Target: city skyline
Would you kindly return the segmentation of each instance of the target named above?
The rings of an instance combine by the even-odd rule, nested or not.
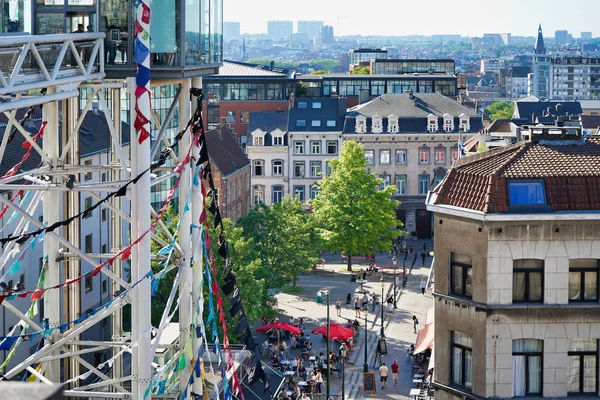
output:
[[[424,14],[420,7],[409,6],[384,0],[372,0],[369,7],[375,18],[364,21],[365,15],[364,3],[360,3],[356,0],[330,0],[326,2],[315,0],[304,0],[301,7],[291,9],[284,3],[274,0],[257,0],[250,2],[239,0],[231,0],[224,3],[224,21],[240,22],[242,33],[254,34],[267,32],[267,20],[293,20],[295,32],[298,20],[318,20],[334,27],[335,36],[358,35],[401,36],[413,35],[456,34],[474,37],[489,33],[510,33],[516,36],[535,36],[540,22],[545,36],[552,37],[556,30],[568,30],[575,38],[579,38],[581,32],[592,32],[593,37],[600,36],[600,31],[594,16],[600,14],[600,2],[596,0],[574,0],[568,3],[574,15],[565,19],[565,3],[559,0],[510,0],[496,1],[497,7],[492,6],[485,8],[472,6],[467,2],[453,3],[454,9],[438,13]],[[427,10],[446,8],[448,3],[442,0],[429,0]],[[422,15],[422,18],[406,18],[407,11],[411,15]]]

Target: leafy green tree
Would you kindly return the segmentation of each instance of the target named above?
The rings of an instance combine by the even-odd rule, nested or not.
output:
[[[287,196],[280,203],[276,203],[269,207],[261,203],[239,222],[247,238],[252,240],[261,262],[261,267],[257,272],[257,277],[264,280],[267,289],[280,288],[289,283],[295,285],[300,273],[307,271],[318,262],[321,249],[320,237],[314,228],[313,216],[306,211],[298,199]]]
[[[514,102],[510,101],[502,101],[500,102],[494,102],[486,109],[486,113],[491,116],[490,117],[493,122],[499,119],[512,119],[514,110]]]
[[[316,70],[318,71],[314,71],[310,74],[315,75],[325,75],[329,73],[328,71],[320,70]]]
[[[370,67],[368,66],[355,66],[351,72],[351,74],[360,75],[369,75],[370,73]]]
[[[330,160],[332,172],[329,176],[325,176],[317,185],[319,189],[318,195],[312,202],[313,212],[317,222],[319,231],[325,242],[325,248],[333,251],[342,250],[348,256],[348,271],[352,271],[352,256],[368,254],[378,250],[390,250],[391,241],[403,233],[393,228],[403,225],[396,217],[395,211],[400,202],[391,199],[396,189],[392,186],[379,190],[382,180],[366,169],[366,160],[362,147],[354,141],[344,142],[339,159]]]
[[[252,240],[245,237],[240,227],[235,227],[230,219],[223,218],[224,229],[241,297],[247,312],[248,319],[252,322],[258,320],[264,315],[271,315],[274,303],[270,298],[263,279],[256,277],[260,274],[261,262],[255,249]],[[151,315],[153,326],[158,326],[176,276],[177,271],[173,269],[164,276],[159,283],[157,292],[153,297]],[[223,283],[225,262],[217,253],[219,246],[217,239],[221,228],[214,228],[214,217],[209,214],[209,221],[212,253],[213,251],[217,272],[217,280],[219,284]],[[171,234],[175,233],[178,222],[178,213],[174,207],[169,207],[162,218]],[[164,267],[157,261],[152,261],[152,268],[155,273],[161,271]],[[152,251],[157,252],[163,246],[152,240]],[[155,233],[166,242],[170,241],[160,229]],[[205,305],[207,305],[208,288],[204,286],[203,291],[205,299]],[[226,313],[230,306],[229,299],[225,298],[224,307]],[[226,314],[228,326],[234,326],[230,320],[229,314]],[[178,263],[174,254],[171,259],[171,263]],[[174,323],[178,321],[177,312],[173,319]]]

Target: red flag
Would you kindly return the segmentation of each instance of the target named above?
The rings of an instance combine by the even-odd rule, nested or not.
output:
[[[100,265],[96,266],[92,271],[89,276],[95,277],[94,276],[98,275],[98,274],[101,270],[103,266],[101,263]]]
[[[138,143],[141,144],[148,138],[150,137],[150,133],[144,128],[141,128],[139,131]]]
[[[46,290],[44,289],[37,289],[33,294],[31,298],[31,301],[35,301],[41,299],[43,295]]]
[[[129,259],[129,258],[131,254],[131,246],[129,246],[125,248],[122,253],[121,260],[125,261],[125,260]]]
[[[141,21],[146,24],[149,24],[150,22],[150,8],[144,3],[142,3],[142,12]]]

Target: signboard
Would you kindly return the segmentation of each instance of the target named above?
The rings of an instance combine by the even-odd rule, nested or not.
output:
[[[65,25],[65,19],[63,14],[44,14],[38,13],[37,15],[36,22],[37,26],[36,30],[36,34],[50,34],[65,33],[64,23]]]
[[[387,345],[384,337],[380,338],[378,343],[377,352],[381,355],[386,355],[388,354],[387,349]]]
[[[363,392],[368,393],[366,392],[373,393],[373,395],[376,391],[375,374],[374,372],[364,372],[363,375]]]
[[[69,5],[72,6],[94,6],[94,0],[68,0]],[[61,0],[63,1],[65,0]]]

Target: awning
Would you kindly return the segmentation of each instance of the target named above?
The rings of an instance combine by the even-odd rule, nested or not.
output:
[[[434,322],[434,307],[433,307],[429,309],[426,316],[426,325],[428,325]]]
[[[418,331],[415,347],[413,354],[419,354],[432,347],[434,343],[434,324],[432,323],[427,325],[422,329]]]

